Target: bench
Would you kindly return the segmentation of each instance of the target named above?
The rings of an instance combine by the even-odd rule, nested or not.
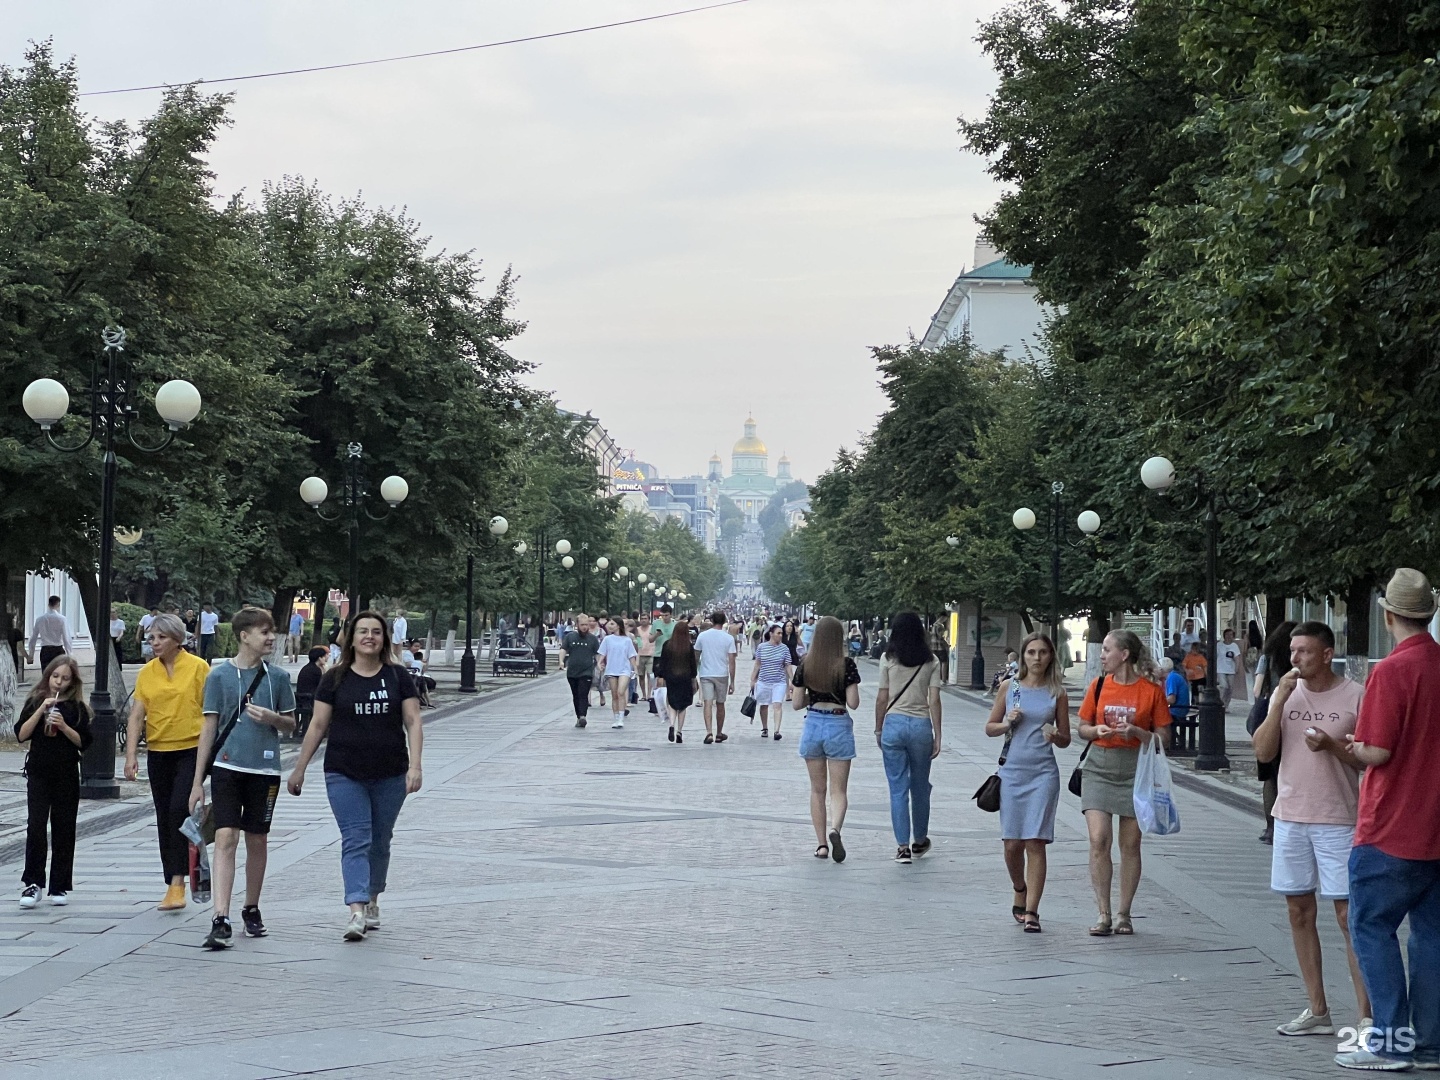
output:
[[[518,648],[501,648],[492,661],[492,678],[504,675],[518,675],[526,677],[536,677],[540,672],[540,667],[532,649],[522,647]]]

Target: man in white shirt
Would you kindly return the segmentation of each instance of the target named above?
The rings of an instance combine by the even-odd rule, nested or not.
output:
[[[392,648],[395,662],[403,665],[405,661],[403,650],[405,643],[408,639],[408,622],[405,616],[404,608],[397,610],[392,622]]]
[[[214,642],[220,617],[214,608],[214,604],[206,602],[198,616],[200,657],[208,662],[213,651]]]
[[[1180,634],[1180,646],[1183,652],[1188,652],[1192,643],[1200,642],[1201,638],[1195,627],[1195,619],[1187,618],[1183,622]]]
[[[37,644],[39,648],[39,663],[42,668],[57,656],[73,653],[67,621],[59,610],[62,599],[58,596],[50,596],[47,611],[36,619],[32,631],[30,645],[27,651],[27,662],[34,662]]]
[[[1223,707],[1227,709],[1233,698],[1241,650],[1235,639],[1234,629],[1226,628],[1223,633],[1222,643],[1217,647],[1216,659],[1217,667],[1217,682]]]
[[[124,660],[124,652],[123,639],[127,627],[125,621],[120,618],[112,604],[110,612],[109,635],[112,641],[118,664],[123,666]]]
[[[151,625],[160,613],[159,607],[152,605],[147,614],[140,618],[137,629],[137,643],[139,647],[142,662],[152,659],[154,655],[147,638],[147,633]]]
[[[734,638],[725,630],[726,614],[717,611],[710,616],[711,627],[698,635],[694,646],[699,655],[698,674],[702,695],[706,733],[705,743],[724,742],[729,738],[723,732],[726,699],[734,690],[737,649]],[[712,732],[712,709],[714,719]]]

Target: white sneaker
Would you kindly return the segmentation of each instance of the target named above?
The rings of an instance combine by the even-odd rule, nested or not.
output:
[[[366,904],[365,913],[365,926],[367,931],[378,929],[380,926],[380,912],[378,900],[373,900]]]
[[[1410,1060],[1389,1058],[1379,1055],[1367,1050],[1357,1050],[1352,1052],[1337,1054],[1334,1059],[1335,1064],[1343,1068],[1364,1071],[1408,1071],[1414,1066]]]
[[[344,931],[343,938],[347,941],[359,941],[364,939],[366,935],[366,915],[365,911],[352,912],[352,913]]]
[[[33,909],[38,903],[41,891],[39,886],[35,885],[28,885],[23,889],[18,902],[21,909]]]
[[[1315,1016],[1307,1006],[1297,1018],[1276,1028],[1277,1033],[1287,1036],[1333,1035],[1335,1031],[1330,1015]]]
[[[68,894],[62,892],[60,893],[53,893],[49,895],[49,901],[52,906],[68,906]]]
[[[623,729],[624,725],[623,718],[617,718],[613,724],[612,722],[612,729]]]

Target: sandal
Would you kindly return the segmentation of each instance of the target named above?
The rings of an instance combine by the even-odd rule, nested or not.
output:
[[[1024,914],[1023,930],[1027,933],[1043,933],[1037,912],[1027,910]]]
[[[767,729],[762,727],[761,734],[762,739],[768,738],[769,733]]]
[[[1012,916],[1017,924],[1023,926],[1026,909],[1023,903],[1012,905]],[[1027,887],[1023,885],[1019,887],[1015,887],[1012,882],[1012,891],[1023,900],[1027,892]]]
[[[819,844],[814,853],[814,857],[818,859],[829,859],[829,849],[827,844]]]
[[[1123,935],[1130,936],[1134,934],[1134,929],[1129,912],[1118,912],[1113,932],[1117,935]]]
[[[715,740],[711,734],[707,734],[703,741],[705,745],[709,745],[713,744]]]
[[[1091,936],[1110,936],[1113,932],[1112,923],[1110,914],[1106,912],[1101,912],[1096,925],[1089,928],[1088,933]]]

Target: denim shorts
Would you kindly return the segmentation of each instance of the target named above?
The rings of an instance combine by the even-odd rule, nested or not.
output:
[[[799,756],[808,759],[852,760],[857,756],[852,719],[848,713],[830,713],[808,709],[806,715],[799,743]]]

